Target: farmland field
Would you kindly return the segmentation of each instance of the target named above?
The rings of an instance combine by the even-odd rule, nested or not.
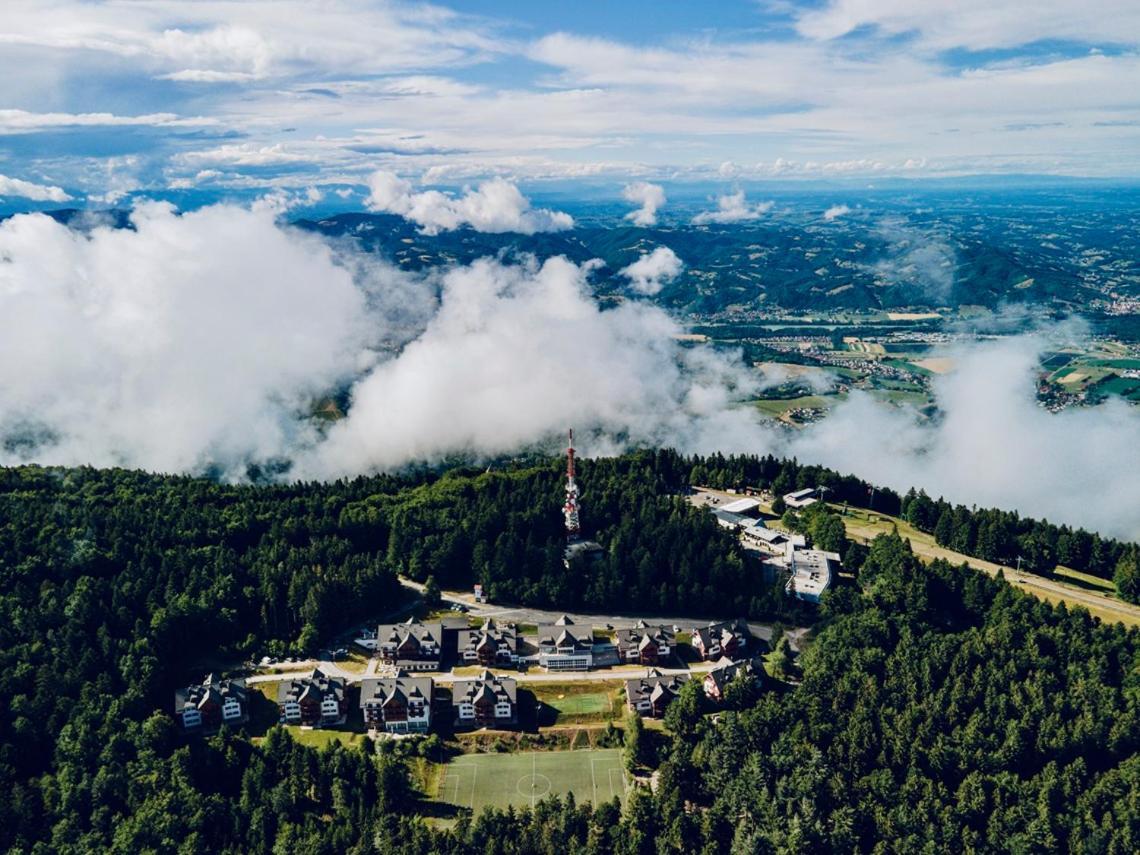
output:
[[[616,797],[624,801],[627,789],[621,749],[600,750],[537,752],[510,754],[472,754],[460,756],[447,765],[436,796],[438,801],[479,812],[485,807],[529,806],[549,795],[565,796],[573,791],[576,801],[604,802]]]

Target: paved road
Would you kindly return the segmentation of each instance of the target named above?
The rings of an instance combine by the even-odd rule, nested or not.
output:
[[[726,617],[688,617],[653,615],[616,615],[594,614],[537,609],[529,607],[481,603],[476,603],[473,594],[456,591],[441,591],[444,603],[458,603],[463,605],[473,617],[487,618],[525,624],[553,624],[564,614],[579,626],[611,627],[615,629],[632,628],[640,621],[653,625],[679,626],[685,632],[712,622],[724,621]],[[748,627],[753,636],[768,642],[772,638],[772,625],[749,622]],[[793,645],[809,630],[805,626],[787,630]],[[403,584],[422,591],[422,585],[402,578]]]
[[[539,670],[520,672],[507,669],[491,669],[499,674],[512,677],[521,683],[556,683],[590,681],[613,681],[633,679],[648,676],[649,668],[605,668],[593,671],[547,672]],[[247,684],[255,684],[277,682],[310,674],[314,667],[320,667],[327,675],[339,678],[350,684],[362,681],[365,677],[374,676],[379,671],[373,658],[366,673],[358,673],[344,670],[332,662],[312,660],[288,664],[288,670],[278,674],[263,674],[247,678]],[[661,673],[669,675],[702,674],[712,669],[715,663],[709,662],[696,662],[687,668],[657,668]],[[446,672],[423,672],[424,676],[430,676],[438,682],[448,683],[452,681],[471,678],[472,674],[457,674],[454,669]]]
[[[246,678],[247,684],[277,682],[292,678],[304,676],[311,674],[314,668],[318,667],[329,676],[338,678],[350,683],[357,682],[372,674],[375,668],[376,660],[372,659],[369,663],[364,674],[345,670],[332,661],[305,660],[292,663],[279,664],[271,667],[282,669],[282,673],[256,675]]]

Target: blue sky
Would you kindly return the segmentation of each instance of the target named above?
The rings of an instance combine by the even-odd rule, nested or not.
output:
[[[1140,170],[1140,5],[1133,0],[875,0],[683,2],[679,0],[554,3],[488,0],[447,5],[383,2],[256,0],[73,2],[66,0],[5,0],[0,40],[0,198],[11,204],[111,203],[128,194],[306,194],[355,203],[374,170],[390,170],[420,185],[455,185],[499,175],[530,184],[557,181],[712,181],[734,186],[751,181],[1018,173],[1136,178]]]

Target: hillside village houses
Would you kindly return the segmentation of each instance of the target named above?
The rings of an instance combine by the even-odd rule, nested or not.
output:
[[[578,628],[568,616],[562,615],[553,625],[540,625],[537,629],[537,645],[539,652],[539,664],[548,670],[589,670],[594,664],[594,644],[592,627]]]
[[[741,619],[716,623],[710,623],[704,627],[693,627],[691,635],[693,648],[702,659],[708,661],[716,661],[724,657],[735,657],[746,648],[749,633],[746,625]]]
[[[519,659],[517,628],[512,624],[498,624],[489,617],[481,628],[459,630],[457,643],[458,655],[464,664],[478,664],[484,667],[517,665]]]
[[[317,667],[310,675],[283,681],[278,685],[278,702],[281,723],[314,726],[344,724],[348,709],[345,683],[341,679],[328,676]]]
[[[478,678],[454,681],[452,689],[452,704],[455,714],[454,725],[458,728],[477,727],[489,727],[504,728],[517,724],[518,718],[517,685],[514,678],[497,676],[485,669]]]
[[[376,640],[376,654],[382,662],[407,671],[437,670],[440,664],[443,638],[443,623],[437,622],[425,624],[410,618],[406,622],[392,625],[382,625],[378,628]]]
[[[675,646],[675,637],[672,629],[664,626],[647,626],[644,622],[639,620],[634,628],[616,630],[616,640],[620,661],[624,663],[633,663],[645,665],[654,665],[670,656]]]
[[[223,724],[238,725],[248,720],[248,704],[247,691],[244,681],[239,679],[223,679],[211,672],[200,683],[181,688],[175,691],[175,714],[184,729],[189,731],[214,729]]]
[[[753,679],[757,685],[762,685],[765,672],[762,660],[758,658],[735,661],[728,657],[722,657],[716,664],[714,668],[706,673],[702,682],[702,687],[707,697],[718,703],[724,699],[725,687],[741,673]]]
[[[670,703],[675,699],[681,688],[689,679],[687,674],[667,675],[656,669],[649,669],[646,676],[625,681],[625,689],[628,708],[639,715],[660,718]]]
[[[400,670],[394,677],[366,678],[361,683],[360,706],[363,712],[364,720],[369,730],[396,734],[415,733],[425,733],[430,729],[434,688],[434,681],[429,677],[414,677]]]

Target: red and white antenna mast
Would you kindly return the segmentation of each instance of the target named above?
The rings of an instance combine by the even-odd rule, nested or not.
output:
[[[576,541],[580,535],[579,504],[578,499],[579,495],[575,475],[575,450],[573,444],[573,432],[572,427],[569,431],[569,438],[567,450],[567,469],[566,498],[563,509],[568,542]]]

